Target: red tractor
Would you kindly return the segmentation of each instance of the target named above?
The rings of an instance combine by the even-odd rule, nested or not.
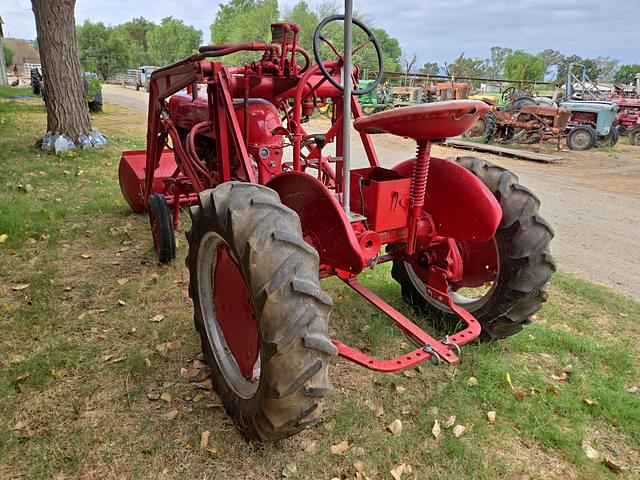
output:
[[[519,332],[546,299],[545,285],[556,268],[548,248],[554,232],[538,213],[540,201],[506,169],[469,156],[450,160],[430,156],[431,144],[465,132],[489,108],[483,102],[463,100],[417,105],[364,116],[357,97],[378,85],[380,78],[363,89],[359,89],[360,69],[351,65],[351,51],[374,47],[382,73],[382,52],[372,32],[348,13],[322,20],[314,35],[315,64],[298,43],[299,25],[284,23],[272,24],[272,42],[205,46],[198,54],[153,72],[150,83],[147,150],[123,152],[119,175],[123,195],[135,211],[148,211],[155,248],[162,263],[175,257],[174,232],[181,206],[190,206],[192,226],[187,235],[189,250],[187,258],[195,324],[216,390],[245,437],[265,441],[291,436],[320,417],[322,399],[332,390],[327,367],[336,355],[378,372],[396,372],[426,361],[451,364],[458,361],[462,346],[479,337],[496,340]],[[398,325],[416,347],[391,359],[377,358],[329,337],[328,323],[333,301],[322,288],[321,279],[335,275]],[[447,334],[436,339],[357,280],[361,271],[387,262],[404,298],[416,309],[446,328]],[[417,145],[416,156],[384,168],[370,136],[382,133],[414,138]],[[329,98],[334,106],[331,127],[325,132],[308,132],[303,125],[319,103]],[[352,116],[369,163],[365,168],[351,169],[349,136]],[[261,59],[241,67],[226,67],[219,58],[238,51],[260,51]],[[346,56],[327,38],[326,25],[344,21]],[[351,23],[365,32],[366,40],[351,49]],[[331,61],[321,59],[321,45],[337,57]]]
[[[618,125],[618,131],[620,136],[624,136],[629,135],[630,141],[632,145],[640,146],[640,98],[615,98],[611,101],[618,106],[618,111],[617,121]]]

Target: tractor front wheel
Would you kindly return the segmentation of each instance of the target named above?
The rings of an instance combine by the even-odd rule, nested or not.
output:
[[[228,182],[200,193],[198,205],[191,207],[192,229],[188,232],[189,250],[186,262],[190,272],[190,294],[193,300],[195,326],[200,336],[204,357],[212,372],[213,384],[225,407],[243,434],[250,440],[268,441],[282,439],[298,432],[320,417],[322,400],[332,389],[328,376],[329,358],[338,352],[328,336],[328,319],[333,300],[319,287],[319,255],[303,238],[299,219],[296,213],[281,203],[277,193],[263,186],[237,182]]]
[[[630,141],[632,145],[636,146],[640,146],[640,126],[636,127],[634,127],[630,132]]]
[[[569,149],[577,151],[582,151],[590,149],[595,146],[597,139],[596,131],[590,126],[586,125],[580,125],[571,129],[566,139],[566,142]]]
[[[449,293],[454,302],[473,314],[481,324],[483,337],[489,339],[503,338],[518,333],[547,298],[544,287],[555,270],[555,264],[549,250],[549,244],[554,235],[550,226],[538,213],[540,202],[532,192],[520,185],[517,176],[507,170],[476,157],[459,157],[454,161],[478,177],[489,189],[499,202],[503,212],[502,220],[494,237],[485,242],[458,242],[463,264],[463,276],[458,285],[453,285]],[[418,312],[427,314],[436,326],[454,330],[461,320],[447,307],[426,294],[425,283],[428,265],[413,264],[403,260],[396,260],[393,265],[392,276],[401,286],[402,295]]]
[[[175,234],[173,228],[173,217],[165,198],[163,194],[152,194],[148,199],[148,212],[151,231],[155,250],[159,261],[162,265],[168,263],[176,257],[176,249]]]
[[[602,148],[613,147],[618,143],[619,139],[619,132],[617,128],[611,127],[610,131],[608,135],[599,137],[596,143],[598,148]]]

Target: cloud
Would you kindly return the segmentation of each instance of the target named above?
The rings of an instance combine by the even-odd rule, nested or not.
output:
[[[355,0],[355,8],[371,16],[376,24],[398,39],[408,56],[417,55],[420,64],[429,61],[450,61],[464,51],[466,56],[486,58],[492,46],[504,46],[536,53],[548,48],[558,50],[567,55],[575,54],[585,57],[607,56],[620,59],[622,63],[640,63],[640,51],[637,46],[637,26],[640,22],[640,9],[636,0],[617,2],[613,12],[611,2],[600,0],[484,0],[401,0]],[[156,22],[170,15],[202,30],[204,42],[209,40],[209,26],[215,17],[220,2],[209,0],[137,0],[77,0],[76,17],[79,24],[86,19],[114,25],[141,16]],[[29,0],[8,0],[3,3],[2,15],[8,35],[23,38],[34,38],[36,33]],[[292,6],[297,0],[280,0],[280,7]],[[306,0],[313,8],[324,0]]]

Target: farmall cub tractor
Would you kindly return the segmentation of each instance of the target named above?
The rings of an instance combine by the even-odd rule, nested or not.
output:
[[[539,200],[509,171],[476,158],[443,159],[430,156],[431,145],[466,131],[489,108],[481,101],[454,101],[417,105],[365,116],[357,98],[378,86],[383,69],[380,45],[369,29],[351,16],[349,4],[345,15],[327,17],[316,28],[313,46],[315,64],[298,43],[299,25],[284,23],[272,24],[272,42],[202,46],[200,53],[153,72],[150,83],[147,150],[123,152],[119,170],[122,194],[135,211],[148,211],[155,249],[162,263],[175,257],[174,232],[181,206],[188,206],[193,226],[188,233],[190,282],[195,324],[216,391],[245,437],[268,442],[295,434],[320,417],[322,400],[332,389],[327,367],[336,355],[377,372],[397,372],[428,360],[435,364],[458,362],[462,346],[479,337],[499,339],[519,332],[546,298],[544,287],[555,268],[548,248],[554,232],[539,214]],[[391,319],[415,345],[415,349],[391,359],[377,358],[329,337],[328,324],[333,299],[322,289],[320,279],[336,276]],[[449,334],[436,339],[359,282],[360,272],[391,261],[391,276],[405,300],[415,308],[416,318],[444,320]],[[371,136],[382,133],[412,138],[417,144],[415,157],[384,167],[393,160],[378,157]],[[378,57],[378,77],[365,88],[359,89],[360,69],[351,63],[351,52],[373,47]],[[318,104],[329,98],[334,106],[331,128],[324,132],[308,132],[303,125]],[[370,166],[351,170],[349,138],[352,119]],[[257,61],[240,67],[227,67],[220,58],[239,51],[259,52]],[[338,49],[324,33],[331,22],[344,22],[345,46]],[[365,40],[352,48],[352,24],[363,31]],[[334,55],[334,59],[321,59],[321,46]]]

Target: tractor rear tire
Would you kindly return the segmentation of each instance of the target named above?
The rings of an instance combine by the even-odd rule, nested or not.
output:
[[[502,219],[494,238],[498,262],[498,272],[491,288],[480,298],[472,302],[458,303],[475,316],[482,326],[482,339],[500,339],[518,333],[524,324],[529,323],[533,314],[539,310],[547,297],[544,288],[555,270],[555,263],[550,254],[549,244],[554,235],[550,226],[538,213],[540,201],[531,191],[519,184],[517,176],[508,170],[479,158],[466,157],[456,157],[455,162],[470,171],[486,185],[499,202],[503,212]],[[460,323],[459,317],[442,304],[427,296],[423,285],[417,285],[416,276],[412,271],[414,267],[405,261],[399,260],[393,263],[392,276],[401,285],[402,297],[420,313],[427,314],[436,326],[454,330]]]
[[[620,137],[618,130],[614,127],[611,127],[610,131],[608,135],[599,137],[595,145],[599,148],[607,148],[615,146],[618,142]]]
[[[481,143],[489,143],[495,135],[497,131],[497,120],[493,112],[487,112],[480,118],[476,122],[469,130],[463,134],[463,138],[471,140],[475,140]],[[481,133],[473,130],[479,125],[484,124],[484,129]],[[475,136],[471,135],[476,132]]]
[[[148,200],[148,210],[150,225],[156,253],[159,263],[164,264],[168,263],[176,257],[176,248],[175,235],[173,227],[173,217],[165,198],[163,194],[151,194]]]
[[[228,412],[248,440],[271,441],[281,439],[297,433],[320,417],[322,400],[332,389],[328,374],[328,365],[331,357],[337,354],[337,349],[328,336],[328,319],[333,301],[319,286],[319,257],[317,251],[304,241],[298,216],[295,212],[282,204],[276,192],[264,186],[238,182],[228,182],[199,194],[199,203],[191,208],[192,228],[187,234],[189,249],[186,263],[190,271],[190,294],[193,300],[195,327],[201,338],[203,355],[212,372],[213,385]],[[246,292],[245,307],[228,302],[224,308],[219,308],[218,288],[215,278],[221,248],[228,252],[225,262],[233,261],[239,273],[239,290]],[[258,349],[251,379],[242,375],[229,339],[239,334],[242,338],[253,335]],[[246,311],[247,302],[251,307],[251,315],[239,319],[238,312]],[[241,322],[251,327],[237,332]],[[220,325],[226,318],[232,321],[224,327]]]
[[[592,148],[595,146],[597,139],[596,131],[590,126],[586,125],[580,125],[571,129],[571,130],[567,136],[566,141],[568,148],[575,151],[584,151]]]
[[[635,127],[630,131],[629,135],[631,144],[635,146],[640,146],[640,126],[636,127]]]

